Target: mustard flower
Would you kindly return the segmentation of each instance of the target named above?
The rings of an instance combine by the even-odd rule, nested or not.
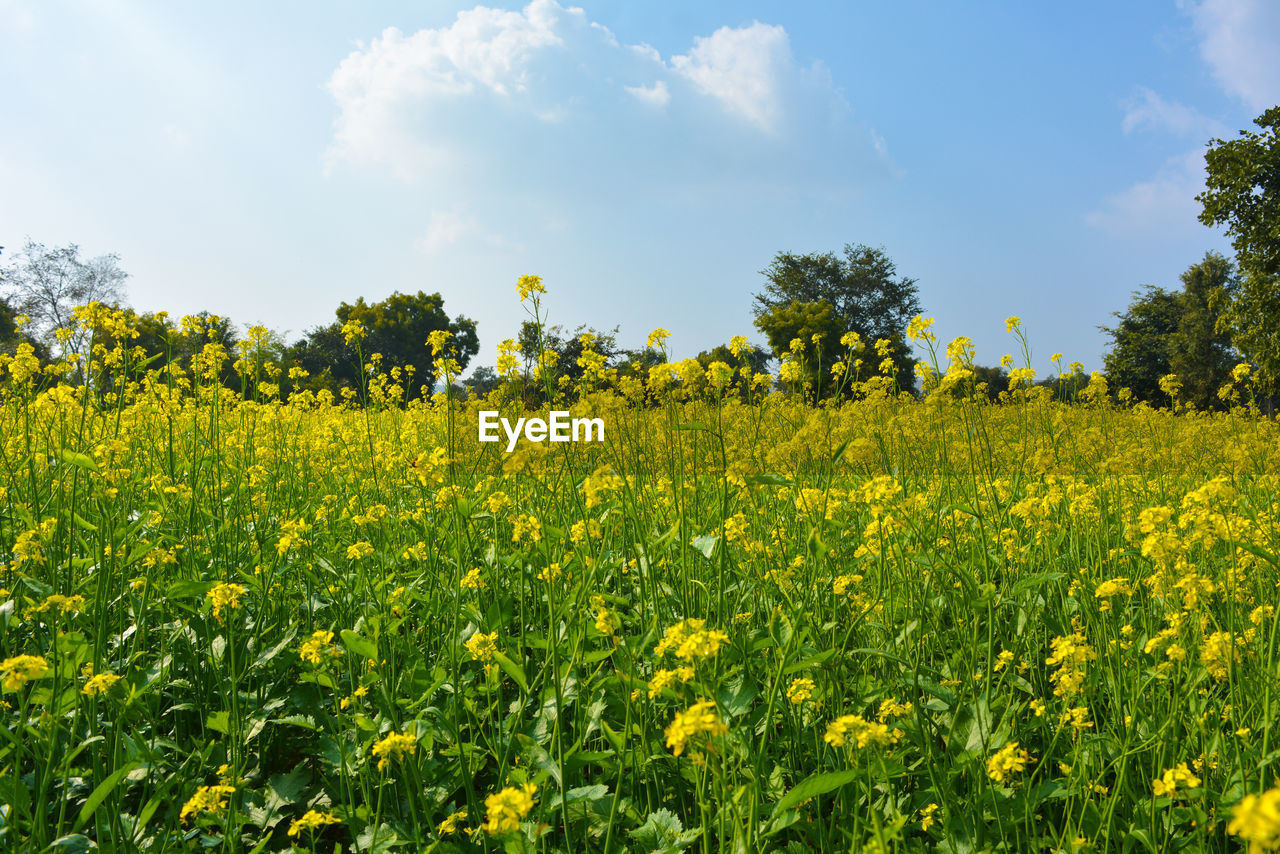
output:
[[[42,657],[30,655],[20,655],[0,661],[0,681],[4,692],[15,692],[21,689],[28,681],[40,678],[49,673],[50,669],[46,660]]]
[[[202,813],[218,814],[227,808],[227,798],[236,791],[235,786],[218,784],[211,786],[200,786],[182,808],[180,812],[180,820],[185,824],[189,822],[192,817],[197,817]]]
[[[327,825],[340,823],[340,819],[332,813],[308,810],[302,817],[293,821],[288,830],[288,836],[295,837],[304,832],[313,832]]]
[[[718,716],[714,702],[704,700],[696,703],[684,712],[677,712],[672,722],[666,730],[666,744],[672,751],[675,756],[679,756],[685,749],[690,739],[704,733],[710,736],[717,736],[727,732],[727,727]]]
[[[1249,843],[1250,854],[1256,852],[1280,850],[1280,787],[1269,790],[1261,795],[1246,795],[1235,807],[1232,819],[1227,827],[1229,833]]]
[[[1026,749],[1019,749],[1019,742],[1014,741],[1007,744],[989,759],[987,765],[988,776],[994,781],[1002,783],[1012,776],[1025,771],[1028,764],[1035,761]]]
[[[220,583],[207,593],[206,597],[211,603],[213,616],[221,623],[223,610],[235,610],[239,608],[241,597],[248,591],[242,585],[230,583]]]
[[[380,757],[377,767],[379,772],[385,771],[391,761],[401,759],[405,753],[412,754],[416,752],[417,743],[415,737],[407,733],[392,732],[374,744],[372,750],[373,756]]]
[[[483,827],[489,835],[502,835],[518,831],[520,820],[527,816],[534,806],[533,795],[538,787],[533,784],[525,784],[521,787],[507,787],[486,798],[487,819]]]

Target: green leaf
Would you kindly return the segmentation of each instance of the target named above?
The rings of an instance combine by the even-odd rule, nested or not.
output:
[[[343,629],[340,633],[344,646],[351,652],[376,663],[379,659],[377,646],[370,640],[349,629]]]
[[[46,851],[58,850],[67,854],[81,854],[97,848],[87,836],[79,834],[72,834],[61,837],[50,844]]]
[[[216,586],[217,582],[211,581],[179,580],[168,587],[166,597],[171,599],[178,598],[188,598],[193,597],[204,598],[208,592]]]
[[[705,558],[710,559],[719,540],[719,537],[711,535],[702,535],[692,539],[690,545],[702,554]]]
[[[494,652],[494,659],[500,668],[527,693],[529,689],[527,678],[522,667],[500,652]]]
[[[143,764],[142,762],[134,762],[121,767],[106,778],[96,787],[87,799],[81,809],[73,830],[78,831],[93,815],[96,810],[126,775]]]
[[[229,731],[229,713],[225,710],[209,715],[206,720],[205,725],[208,728],[226,735]]]
[[[82,469],[96,473],[98,470],[96,464],[92,458],[86,454],[74,452],[67,449],[60,449],[59,456],[62,461]]]
[[[811,798],[830,792],[856,780],[863,773],[856,769],[851,769],[845,771],[821,773],[810,776],[798,784],[783,796],[774,809],[773,814],[775,816]]]
[[[1011,586],[1010,591],[1011,595],[1015,595],[1025,590],[1041,587],[1051,584],[1065,577],[1065,573],[1059,572],[1041,572],[1020,579]]]
[[[788,486],[792,485],[792,481],[784,476],[770,473],[760,473],[762,474],[751,475],[746,478],[746,482],[751,485]]]
[[[630,836],[638,842],[642,850],[665,853],[679,851],[686,847],[699,837],[701,830],[684,830],[680,819],[667,809],[660,809],[648,815],[643,825],[629,832]]]

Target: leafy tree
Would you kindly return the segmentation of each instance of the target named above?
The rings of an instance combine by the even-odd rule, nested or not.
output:
[[[1181,275],[1183,289],[1179,292],[1151,286],[1135,294],[1135,298],[1114,328],[1100,327],[1112,338],[1113,346],[1104,356],[1105,372],[1113,386],[1129,388],[1136,399],[1163,406],[1171,402],[1167,393],[1159,387],[1160,378],[1176,373],[1181,386],[1180,400],[1205,410],[1220,406],[1216,391],[1227,381],[1238,357],[1220,323],[1221,307],[1229,302],[1238,287],[1233,267],[1224,256],[1210,251]]]
[[[706,369],[712,362],[719,361],[727,364],[736,371],[744,367],[749,368],[752,375],[760,373],[767,373],[771,358],[769,354],[755,345],[749,345],[736,357],[728,344],[720,344],[708,351],[703,351],[696,357],[698,362]]]
[[[3,286],[12,310],[29,318],[32,335],[51,349],[56,342],[55,330],[71,327],[73,309],[95,301],[105,304],[121,303],[124,298],[124,284],[127,274],[119,266],[119,255],[110,254],[87,260],[80,259],[79,246],[72,244],[51,249],[28,239],[23,248],[3,271]],[[80,349],[81,340],[70,343],[70,349]]]
[[[984,386],[987,398],[993,401],[997,400],[1002,392],[1009,391],[1010,377],[1008,371],[1002,366],[989,366],[975,365],[972,369],[974,374],[973,380],[976,387]]]
[[[789,353],[804,365],[806,382],[822,397],[833,384],[824,381],[832,364],[839,360],[842,350],[839,340],[844,331],[842,322],[836,317],[831,304],[823,298],[812,302],[793,301],[786,306],[778,305],[757,316],[755,324],[765,335],[772,351],[780,358]]]
[[[493,367],[489,366],[480,366],[475,369],[469,377],[461,382],[461,388],[464,389],[467,397],[484,397],[501,384],[502,380]]]
[[[548,354],[554,354],[554,375],[561,384],[576,385],[584,376],[586,368],[579,362],[588,350],[603,358],[599,368],[606,370],[614,365],[621,352],[616,343],[617,327],[608,333],[583,325],[568,333],[559,325],[541,327],[531,319],[522,323],[517,342],[520,354],[525,363],[526,370],[531,370],[538,362],[539,334],[541,330],[541,346]],[[529,384],[525,388],[528,405],[536,405],[533,395],[536,390],[535,385]]]
[[[381,354],[381,370],[400,368],[406,372],[403,381],[407,395],[412,397],[434,388],[435,361],[427,341],[432,332],[443,330],[452,333],[452,356],[463,369],[479,349],[475,321],[460,315],[451,321],[444,311],[442,295],[420,292],[410,295],[395,292],[381,302],[367,303],[362,297],[352,304],[343,302],[336,311],[337,322],[313,330],[287,350],[288,360],[311,373],[310,387],[343,386],[352,388],[359,387],[360,353],[367,359],[375,353]],[[357,351],[356,345],[347,343],[342,326],[352,322],[358,322],[367,332]]]
[[[1230,378],[1231,371],[1238,360],[1238,354],[1232,347],[1229,333],[1221,322],[1221,311],[1238,291],[1238,281],[1232,263],[1219,253],[1208,252],[1202,261],[1193,265],[1182,274],[1181,314],[1177,328],[1170,343],[1170,368],[1181,380],[1182,399],[1200,409],[1212,409],[1221,405],[1216,393]]]
[[[791,343],[782,339],[807,311],[809,318],[798,327],[823,332],[823,363],[830,364],[843,333],[855,331],[869,349],[880,339],[893,342],[892,357],[902,388],[914,389],[914,361],[904,343],[906,326],[921,310],[916,280],[898,275],[894,262],[880,249],[846,243],[842,257],[830,252],[803,254],[779,252],[762,274],[768,279],[763,292],[754,295],[755,324],[767,335],[774,354],[780,357]],[[813,304],[829,305],[830,317],[821,321]]]
[[[1173,372],[1171,346],[1182,317],[1181,299],[1178,293],[1149,285],[1143,291],[1134,291],[1134,299],[1123,314],[1114,313],[1120,320],[1114,328],[1099,327],[1112,338],[1112,346],[1104,355],[1104,371],[1112,387],[1127,387],[1137,399],[1157,405],[1168,405],[1172,402],[1159,385],[1160,378]]]
[[[1222,326],[1230,331],[1234,344],[1258,366],[1261,381],[1273,391],[1280,387],[1280,106],[1274,106],[1253,121],[1262,132],[1243,130],[1235,140],[1212,139],[1206,152],[1207,178],[1205,192],[1196,197],[1203,207],[1199,220],[1209,226],[1226,226],[1226,233],[1232,238],[1242,279],[1222,316]]]

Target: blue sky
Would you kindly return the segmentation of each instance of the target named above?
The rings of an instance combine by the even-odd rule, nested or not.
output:
[[[1099,368],[1106,338],[1097,330],[1146,282],[1176,288],[1179,274],[1211,248],[1230,253],[1226,239],[1196,221],[1206,140],[1235,134],[1280,97],[1280,4],[1269,0],[1086,2],[599,3],[575,7],[547,0],[518,4],[280,2],[282,3],[0,2],[0,242],[9,257],[28,237],[48,245],[77,242],[85,254],[119,253],[134,307],[183,314],[205,309],[296,336],[331,319],[338,302],[418,290],[443,293],[447,310],[477,319],[483,348],[474,364],[493,364],[495,342],[513,334],[524,315],[513,288],[519,274],[543,275],[553,322],[619,329],[620,344],[638,347],[653,327],[670,328],[675,355],[691,355],[753,329],[749,304],[774,253],[839,250],[847,242],[880,246],[918,286],[939,338],[970,334],[985,365],[1014,348],[1002,321],[1013,313],[1024,318],[1042,375],[1052,351]]]

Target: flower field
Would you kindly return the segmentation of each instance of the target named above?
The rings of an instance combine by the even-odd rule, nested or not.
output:
[[[99,353],[113,385],[49,385],[28,359],[6,359],[0,385],[0,849],[35,851],[763,851],[1237,851],[1280,846],[1278,623],[1280,429],[1247,407],[1216,416],[1114,406],[1099,394],[1068,404],[1022,389],[1001,404],[946,390],[908,401],[871,385],[859,401],[820,406],[719,373],[683,372],[647,397],[581,389],[563,408],[608,424],[604,444],[480,444],[475,433],[479,408],[521,409],[513,400],[397,402],[394,376],[372,379],[361,406],[302,395],[244,401],[218,384],[128,368],[127,351]]]

